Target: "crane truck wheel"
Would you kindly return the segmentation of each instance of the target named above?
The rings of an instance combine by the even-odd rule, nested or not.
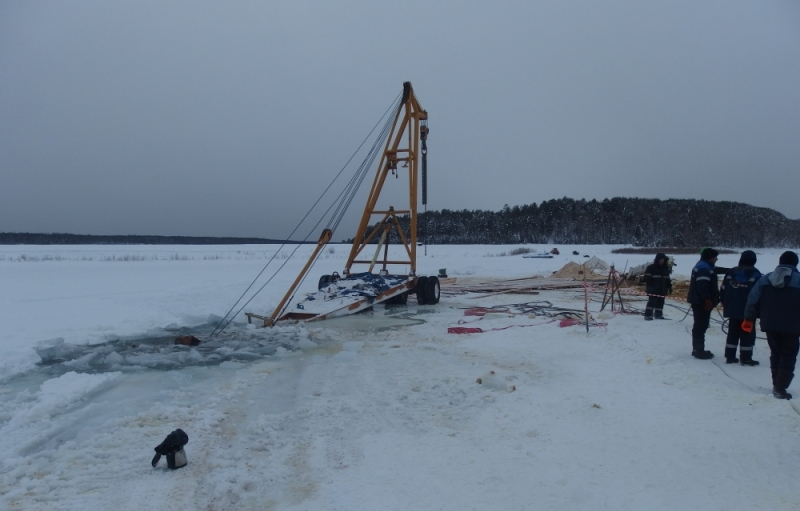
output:
[[[408,291],[401,293],[392,297],[385,302],[388,304],[403,305],[407,305],[408,295]]]
[[[415,290],[417,298],[417,302],[419,305],[423,305],[427,304],[427,289],[428,277],[422,276],[417,279],[416,287]]]
[[[438,277],[432,276],[428,278],[426,288],[426,300],[427,304],[433,305],[438,303],[440,298],[440,283]]]

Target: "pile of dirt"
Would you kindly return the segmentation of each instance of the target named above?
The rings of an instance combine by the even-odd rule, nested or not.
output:
[[[689,280],[672,280],[673,293],[670,297],[681,300],[685,300],[688,296]],[[646,286],[643,284],[633,285],[633,287],[643,293],[647,292],[646,291]]]
[[[602,271],[606,271],[606,272],[610,269],[610,265],[604,261],[600,259],[595,256],[593,256],[585,262],[584,265],[587,269],[591,269],[595,272]]]
[[[574,262],[568,262],[566,265],[552,275],[551,278],[581,280],[584,278],[584,266]],[[589,279],[601,277],[600,275],[593,272],[590,267],[586,266],[585,269],[585,278]]]
[[[679,281],[675,280],[672,280],[673,292],[673,296],[682,298],[686,298],[688,296],[689,280],[684,280]]]

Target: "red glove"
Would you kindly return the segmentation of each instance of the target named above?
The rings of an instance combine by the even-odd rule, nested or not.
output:
[[[713,302],[711,299],[706,299],[704,302],[704,307],[706,311],[710,311],[713,310],[714,307]]]
[[[743,320],[741,324],[741,330],[747,333],[752,333],[754,328],[754,322],[749,320]]]

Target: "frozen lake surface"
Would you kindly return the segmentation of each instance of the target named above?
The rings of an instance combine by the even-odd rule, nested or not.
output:
[[[792,510],[800,508],[800,406],[771,397],[767,343],[758,339],[754,358],[762,362],[757,368],[723,364],[724,333],[714,323],[706,346],[718,355],[712,362],[691,359],[690,322],[678,308],[666,309],[671,321],[644,322],[640,316],[614,315],[586,333],[582,326],[561,328],[548,318],[517,315],[464,316],[465,309],[547,300],[560,307],[583,309],[583,290],[544,291],[539,295],[445,295],[437,306],[377,307],[370,313],[321,323],[262,329],[247,325],[242,314],[220,337],[207,338],[217,319],[227,312],[276,250],[271,246],[0,246],[0,342],[5,354],[0,363],[0,509],[87,510],[162,508],[175,510],[310,509],[560,509],[591,510],[757,509]],[[547,276],[569,261],[582,262],[585,253],[622,267],[649,261],[650,256],[614,255],[611,246],[559,246],[562,255],[546,260],[499,255],[516,246],[433,246],[418,262],[422,274],[436,274],[440,268],[461,281]],[[244,310],[270,314],[314,247],[303,245],[294,257],[277,256],[288,267]],[[188,432],[188,466],[178,471],[150,467],[154,447],[176,427]],[[318,275],[342,270],[348,248],[336,245],[325,251],[303,289],[312,292]],[[782,250],[757,250],[761,271],[772,271]],[[677,256],[676,275],[688,276],[697,256]],[[174,337],[193,333],[204,342],[197,346],[175,346]],[[464,335],[446,333],[453,326],[479,326],[484,333]],[[722,255],[720,266],[735,266],[738,255]],[[553,247],[527,246],[538,252]]]

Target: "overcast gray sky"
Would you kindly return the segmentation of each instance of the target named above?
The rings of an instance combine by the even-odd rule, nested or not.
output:
[[[429,209],[496,209],[567,196],[586,199],[622,196],[732,200],[773,208],[793,219],[800,216],[800,3],[794,0],[727,1],[401,1],[109,1],[101,0],[42,1],[2,0],[0,14],[0,232],[286,237],[399,93],[404,81],[411,81],[422,106],[429,111]],[[352,237],[354,225],[347,220],[333,239]],[[353,217],[363,209],[363,192],[352,205]]]

